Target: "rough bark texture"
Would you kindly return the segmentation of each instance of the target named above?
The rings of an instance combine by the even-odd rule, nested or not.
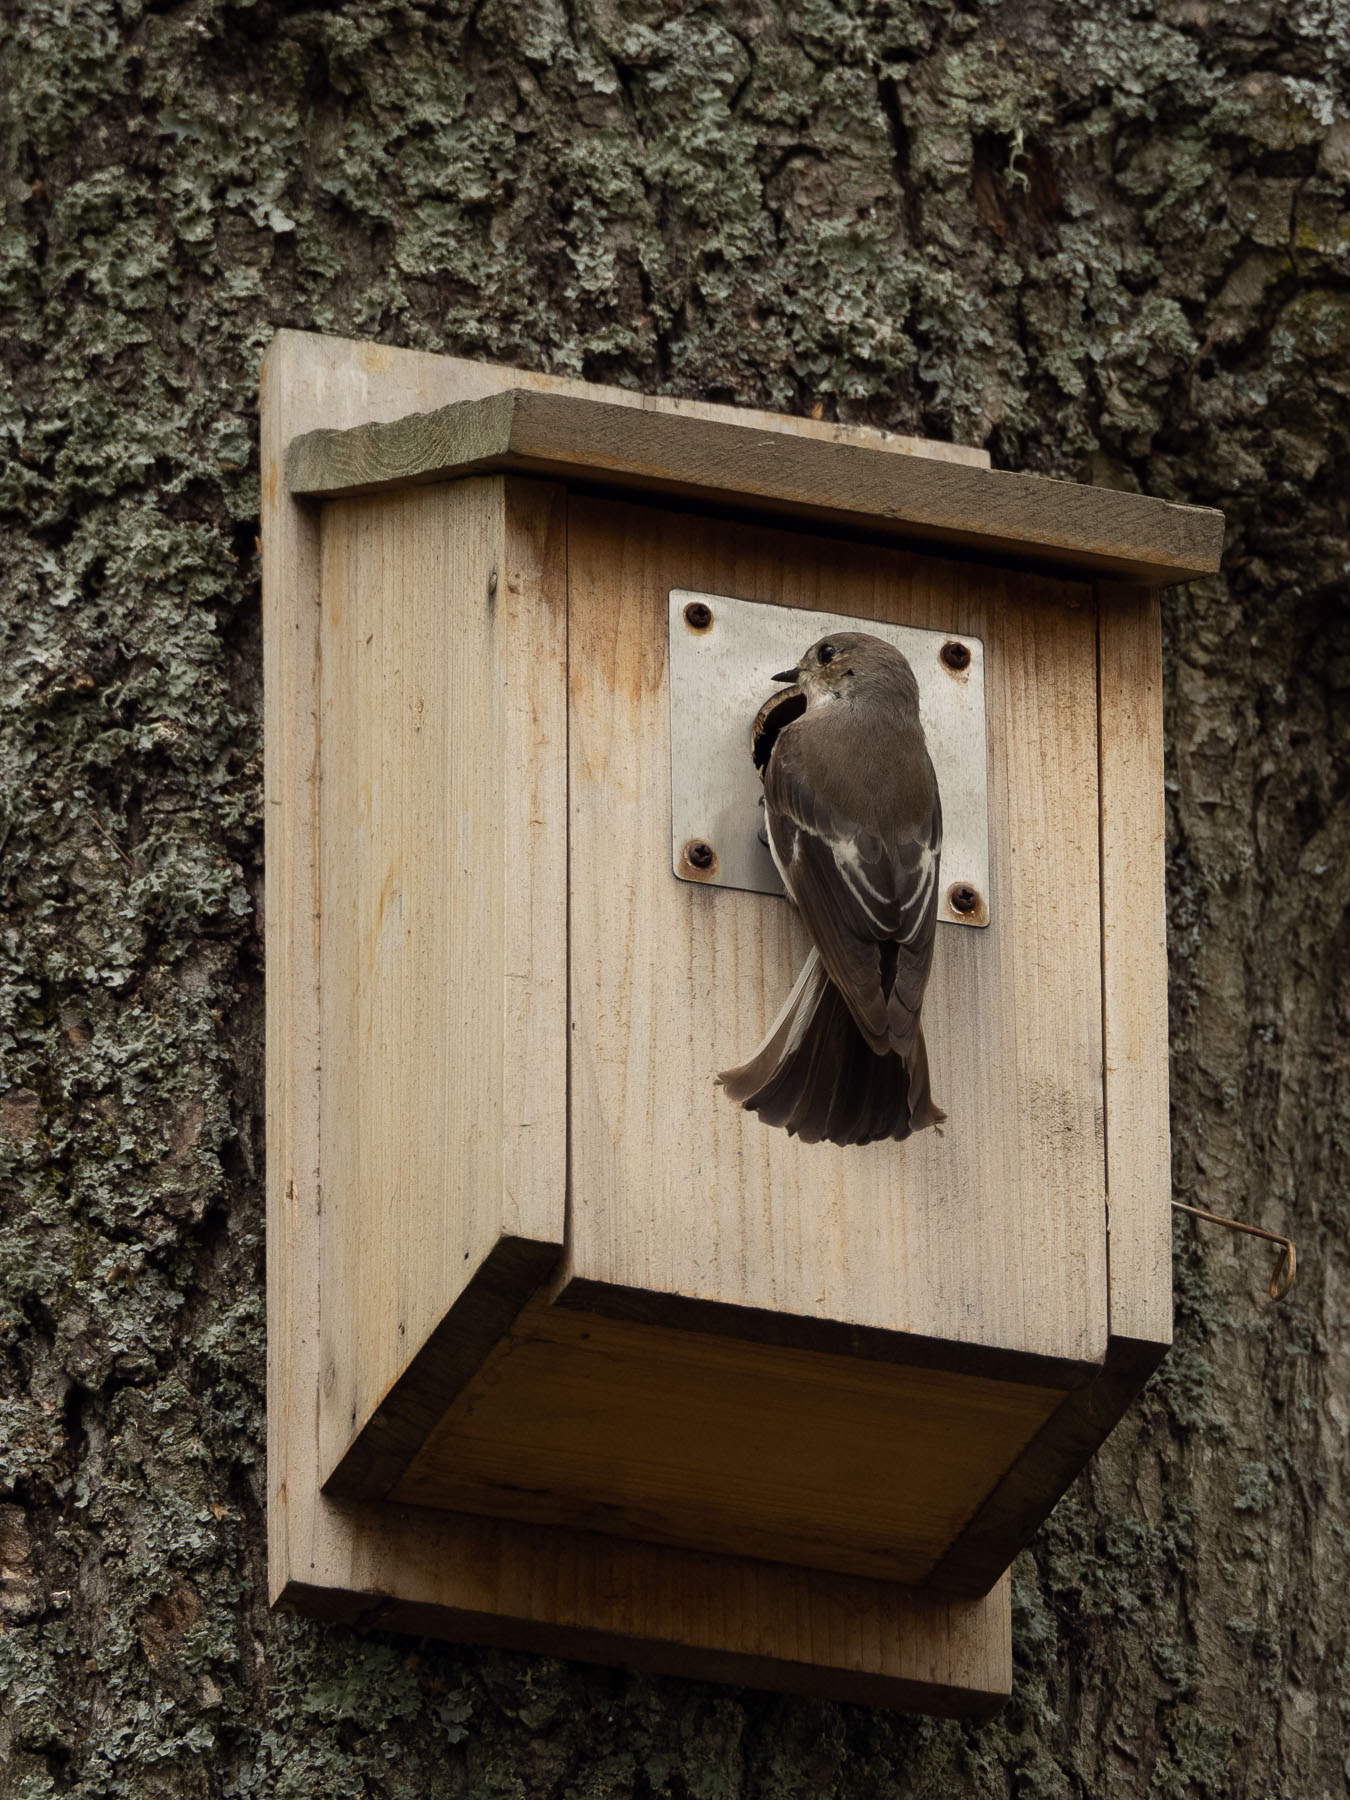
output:
[[[6,78],[0,290],[3,698],[0,1169],[0,1794],[110,1796],[756,1796],[1327,1796],[1345,1793],[1350,1593],[1345,1577],[1350,1305],[1346,1020],[1350,1020],[1350,625],[1345,596],[1350,365],[1350,9],[1345,0],[718,0],[349,1],[323,10],[268,0],[10,0],[0,20]],[[255,392],[260,352],[280,324],[382,338],[669,391],[842,416],[990,444],[996,461],[1225,507],[1231,524],[1225,578],[1171,593],[1167,607],[1176,1194],[1295,1233],[1303,1267],[1291,1302],[1272,1307],[1262,1249],[1186,1221],[1177,1228],[1178,1345],[1159,1378],[1017,1567],[1017,1692],[981,1730],[270,1618],[263,1573],[259,659]]]

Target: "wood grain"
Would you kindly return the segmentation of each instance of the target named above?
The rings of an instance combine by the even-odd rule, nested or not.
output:
[[[322,520],[320,732],[320,1036],[325,1107],[323,1148],[321,1464],[338,1491],[388,1491],[401,1426],[408,1455],[448,1396],[500,1336],[560,1253],[564,1230],[566,1111],[566,785],[564,512],[561,491],[529,483],[508,501],[501,477],[328,505]],[[379,1450],[357,1442],[378,1410]]]
[[[903,434],[862,424],[820,420],[686,397],[655,394],[505,365],[398,348],[367,341],[283,330],[273,340],[277,352],[308,357],[315,371],[339,371],[364,414],[357,423],[389,423],[410,414],[512,390],[583,399],[662,417],[721,423],[829,444],[852,444],[893,455],[910,456],[988,469],[990,454],[983,448]],[[341,400],[333,394],[334,404],[312,414],[310,424],[296,423],[297,435],[321,427],[343,431],[354,427],[342,414]],[[433,393],[443,397],[426,403],[413,396]]]
[[[572,393],[542,393],[521,388],[382,425],[306,434],[287,449],[286,479],[293,494],[315,496],[362,494],[490,470],[512,469],[668,494],[711,504],[768,508],[803,518],[895,532],[913,542],[956,547],[1002,562],[1062,565],[1063,573],[1110,574],[1146,583],[1176,581],[1217,570],[1223,531],[1222,514],[1110,489],[894,454],[856,442],[831,442],[715,420],[649,412]]]
[[[1168,996],[1166,929],[1166,818],[1163,779],[1162,634],[1159,597],[1148,590],[1114,590],[1102,598],[1099,635],[1104,1058],[1109,1235],[1110,1323],[1113,1337],[1164,1348],[1172,1333]]]
[[[726,1314],[771,1316],[779,1340],[821,1347],[820,1331],[871,1355],[888,1334],[891,1355],[1066,1388],[1101,1365],[1107,1338],[1098,857],[1096,631],[1090,589],[615,503],[573,498],[569,520],[571,651],[572,1190],[563,1304],[634,1314],[659,1323],[727,1330]],[[925,1013],[935,1096],[950,1114],[944,1132],[866,1148],[805,1145],[732,1106],[713,1084],[713,1071],[741,1060],[777,1009],[807,948],[803,929],[786,900],[681,884],[669,874],[666,593],[681,586],[979,636],[986,642],[993,923],[986,933],[940,933]]]
[[[352,425],[497,391],[504,375],[488,365],[292,332],[278,333],[264,362],[262,390],[262,475],[267,847],[266,878],[267,981],[268,1389],[269,1567],[274,1592],[298,1570],[311,1570],[347,1553],[342,1531],[328,1520],[319,1493],[316,1417],[321,1400],[320,1297],[322,1086],[319,985],[322,921],[319,903],[319,823],[321,634],[319,509],[291,501],[282,484],[283,450],[293,436],[320,424]]]
[[[907,1583],[922,1583],[1006,1469],[1015,1461],[1063,1398],[1057,1390],[776,1347],[588,1315],[536,1303],[466,1386],[391,1494],[393,1500],[579,1527]]]
[[[804,1692],[937,1712],[990,1712],[1008,1691],[1012,1679],[1007,1581],[984,1600],[954,1603],[894,1586],[544,1527],[327,1498],[320,1491],[315,1421],[320,1389],[320,1175],[321,1111],[319,849],[320,532],[318,510],[285,494],[281,459],[291,437],[323,424],[343,427],[432,408],[502,386],[502,371],[452,358],[283,331],[273,342],[263,369],[262,434],[267,840],[268,1535],[272,1599],[325,1617]]]
[[[1009,1584],[1006,1576],[986,1600],[956,1600],[895,1585],[552,1528],[409,1508],[329,1502],[324,1509],[331,1536],[348,1551],[342,1565],[300,1571],[278,1594],[279,1604],[323,1619],[629,1666],[656,1672],[756,1686],[863,1704],[946,1715],[989,1716],[1008,1697],[1012,1673]]]
[[[1172,1309],[1162,689],[1160,608],[1157,593],[1115,586],[1099,593],[1099,741],[1101,801],[1103,1063],[1108,1205],[1109,1347],[1100,1375],[1068,1395],[1020,1460],[1013,1464],[931,1575],[932,1583],[954,1593],[980,1593],[1030,1539],[1049,1506],[1062,1495],[1131,1404],[1172,1341]]]
[[[1103,1367],[1093,1380],[1066,1394],[1055,1412],[995,1486],[927,1578],[926,1587],[962,1596],[978,1596],[988,1593],[1084,1469],[1137,1397],[1166,1347],[1112,1338]]]

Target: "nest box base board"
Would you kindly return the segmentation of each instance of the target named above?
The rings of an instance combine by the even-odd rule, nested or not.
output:
[[[987,1718],[1007,1699],[1012,1677],[1010,1586],[1006,1576],[984,1600],[957,1600],[880,1583],[546,1527],[390,1506],[319,1502],[294,1545],[296,1574],[274,1590],[275,1605],[318,1619],[512,1649],[939,1716]]]
[[[572,1527],[907,1584],[922,1584],[954,1546],[969,1518],[1064,1400],[1055,1389],[777,1347],[622,1321],[548,1305],[539,1298],[494,1348],[387,1494],[392,1501]]]

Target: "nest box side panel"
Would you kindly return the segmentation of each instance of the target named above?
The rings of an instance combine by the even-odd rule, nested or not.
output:
[[[283,330],[274,340],[263,363],[261,396],[262,529],[266,783],[268,1454],[269,1586],[275,1599],[301,1571],[331,1563],[358,1528],[345,1532],[319,1494],[315,1422],[319,1399],[320,1076],[318,883],[320,507],[290,497],[282,480],[285,451],[294,435],[322,426],[350,426],[464,398],[464,365],[453,360]]]
[[[1101,589],[1100,645],[1103,914],[1103,976],[1109,1225],[1110,1321],[1113,1340],[1133,1343],[1149,1368],[1172,1340],[1172,1258],[1166,928],[1166,845],[1160,596],[1156,590],[1112,586]]]
[[[566,1305],[914,1361],[1068,1388],[1100,1366],[1107,1342],[1099,860],[1096,621],[1090,586],[573,495],[569,509],[572,1017],[572,1188]],[[666,595],[675,586],[980,636],[986,647],[993,922],[987,932],[940,931],[924,1013],[935,1095],[950,1115],[944,1134],[864,1147],[807,1146],[734,1107],[714,1085],[714,1072],[746,1057],[787,994],[808,944],[790,904],[678,882],[670,873]]]
[[[319,833],[321,1465],[333,1492],[383,1494],[427,1429],[558,1258],[563,1234],[565,1170],[565,616],[562,500],[557,490],[493,477],[327,504],[321,523],[321,662],[319,704]]]
[[[263,362],[261,396],[262,529],[266,783],[268,1454],[269,1587],[276,1598],[297,1572],[321,1566],[346,1539],[320,1496],[315,1424],[320,1388],[319,1288],[321,1205],[319,1185],[320,1102],[318,849],[320,617],[320,507],[293,499],[282,479],[286,448],[294,436],[321,426],[349,426],[439,405],[492,388],[465,385],[467,366],[454,360],[284,330],[277,334]]]

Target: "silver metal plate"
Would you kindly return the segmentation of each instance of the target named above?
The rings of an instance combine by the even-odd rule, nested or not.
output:
[[[987,926],[990,917],[984,647],[980,639],[679,589],[669,595],[669,655],[672,764],[672,865],[681,880],[782,895],[782,883],[763,838],[762,786],[751,756],[751,726],[761,705],[775,690],[773,673],[794,666],[810,644],[835,631],[860,630],[885,638],[908,658],[918,681],[922,720],[942,799],[944,830],[940,921],[971,926]],[[942,651],[953,644],[969,653],[965,668],[960,650]]]

